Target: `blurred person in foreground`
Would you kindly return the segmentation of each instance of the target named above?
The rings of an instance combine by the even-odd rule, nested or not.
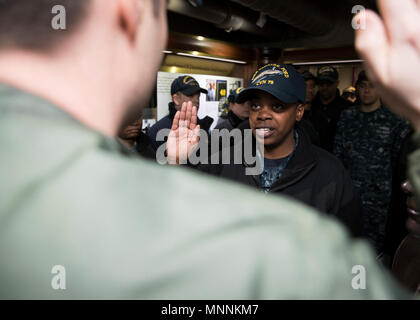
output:
[[[264,196],[248,188],[220,182],[180,168],[157,165],[124,153],[115,138],[122,128],[132,122],[139,113],[138,106],[146,104],[153,88],[167,38],[166,0],[2,0],[0,13],[0,148],[5,151],[0,159],[0,299],[345,299],[391,299],[409,297],[378,265],[369,246],[364,241],[353,241],[339,224],[288,198]],[[51,28],[51,7],[63,4],[67,13],[67,31],[61,33]],[[177,113],[181,120],[176,137],[181,140],[192,124],[185,120],[188,114],[198,112],[189,101]],[[62,266],[68,275],[66,290],[54,290],[52,284],[55,266]],[[351,268],[361,264],[366,272],[365,289],[357,290],[358,281]],[[417,181],[414,185],[419,188],[420,178],[414,170]],[[225,201],[213,201],[223,197]]]

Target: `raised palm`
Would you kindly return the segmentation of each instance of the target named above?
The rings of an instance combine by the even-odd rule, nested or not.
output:
[[[197,123],[197,108],[192,106],[192,102],[185,102],[182,106],[181,110],[177,112],[174,118],[169,136],[167,142],[167,148],[168,164],[186,164],[188,158],[193,152],[199,143],[200,137],[200,127]]]
[[[365,16],[366,28],[356,31],[356,47],[366,63],[369,76],[374,82],[382,97],[390,108],[412,122],[415,127],[420,131],[420,84],[418,80],[420,67],[420,0],[378,0],[378,6],[381,13],[381,17],[372,11],[366,11]],[[355,18],[363,19],[363,13]]]

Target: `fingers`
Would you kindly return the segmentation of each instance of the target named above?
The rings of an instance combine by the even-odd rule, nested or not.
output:
[[[174,119],[172,123],[171,131],[173,131],[177,130],[179,126],[180,116],[180,111],[177,111],[175,115]]]
[[[188,141],[188,157],[190,157],[197,149],[199,144],[200,138],[200,126],[196,126],[194,130],[190,130],[190,133]]]
[[[197,124],[197,115],[198,111],[196,106],[192,107],[192,114],[190,123],[190,127],[188,127],[192,130],[194,130],[196,128]]]
[[[192,115],[192,102],[187,102],[186,105],[186,127],[189,128],[190,128],[191,119]]]
[[[389,40],[392,42],[404,42],[411,38],[416,31],[418,26],[418,22],[420,18],[420,14],[418,6],[418,1],[412,0],[379,0],[378,3],[379,10],[383,19]]]
[[[389,45],[387,31],[380,17],[374,11],[367,10],[365,13],[366,25],[366,29],[362,29],[356,30],[355,46],[360,55],[365,61],[369,75],[369,78],[376,83],[379,80],[386,79],[386,71],[388,70],[387,61],[389,54]],[[359,13],[360,16],[363,13]]]
[[[181,106],[180,117],[180,122],[184,123],[186,119],[186,113],[187,107],[187,103],[183,103],[182,108]]]
[[[191,130],[192,130],[196,127],[197,123],[197,112],[198,114],[197,107],[196,107],[192,105],[192,102],[185,102],[182,107],[181,116],[181,120],[183,121],[182,125]]]
[[[199,125],[195,127],[193,131],[194,139],[195,142],[198,143],[200,138],[200,125]]]

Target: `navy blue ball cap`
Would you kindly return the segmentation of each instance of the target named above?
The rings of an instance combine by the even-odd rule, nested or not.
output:
[[[323,66],[325,67],[321,67],[318,71],[317,79],[317,83],[319,83],[323,81],[331,82],[332,83],[338,80],[339,76],[338,72],[337,71],[334,67],[328,66]]]
[[[232,90],[228,98],[228,102],[231,103],[238,103],[238,96],[240,92],[244,90],[244,88],[242,87],[239,88],[235,90]]]
[[[359,86],[361,82],[365,81],[369,81],[369,80],[365,71],[366,70],[363,70],[359,73],[358,78],[356,83],[356,87],[358,87]]]
[[[285,103],[294,103],[298,102],[305,103],[306,99],[306,84],[303,77],[296,69],[289,65],[279,64],[269,64],[256,71],[249,81],[248,83],[248,87],[240,92],[238,98],[238,103],[242,103],[252,98],[252,94],[259,90],[264,91],[272,95],[279,100]]]
[[[184,94],[185,95],[190,96],[198,92],[200,92],[206,94],[209,92],[205,89],[201,88],[195,78],[192,77],[187,75],[185,75],[177,78],[172,82],[171,89],[171,95],[176,94],[174,93],[180,92]]]
[[[311,72],[307,71],[306,71],[302,73],[303,76],[305,81],[307,81],[312,80],[316,82],[317,79],[316,78]]]

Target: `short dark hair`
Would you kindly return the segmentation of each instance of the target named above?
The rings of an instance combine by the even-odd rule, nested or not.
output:
[[[17,48],[44,51],[55,48],[62,41],[69,37],[80,25],[87,13],[91,0],[0,0],[0,49],[7,48]],[[52,12],[53,6],[60,5],[66,9],[66,30],[54,30],[51,23],[55,15]]]

